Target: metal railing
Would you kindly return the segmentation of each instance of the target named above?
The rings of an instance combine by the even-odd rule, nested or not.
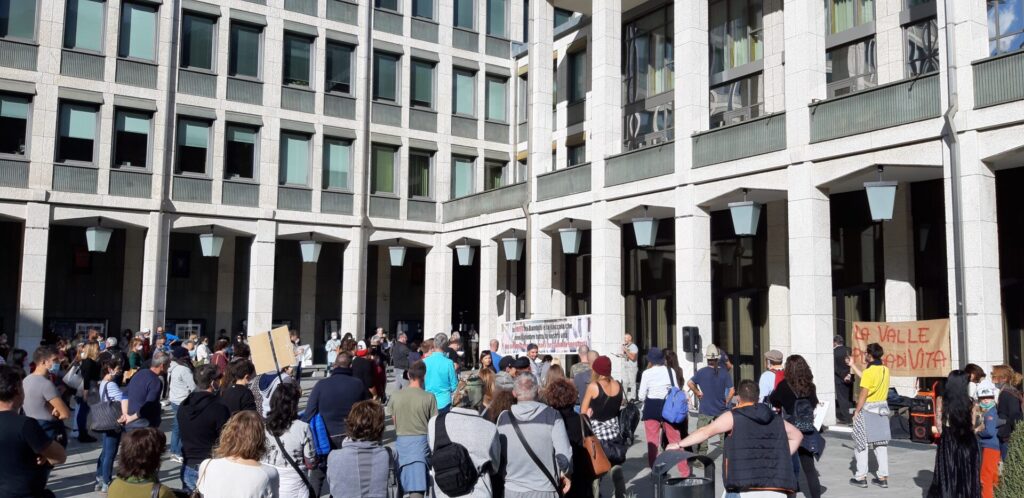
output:
[[[148,172],[113,169],[110,171],[109,184],[109,194],[116,196],[139,198],[150,198],[152,190],[152,173]]]
[[[172,184],[172,200],[179,201],[203,203],[210,204],[212,199],[212,180],[207,178],[200,178],[181,176],[174,176]]]
[[[399,219],[400,215],[400,199],[393,197],[388,197],[372,195],[369,200],[369,216],[373,217],[393,219]]]
[[[402,110],[401,106],[377,102],[373,102],[371,112],[371,123],[392,126],[401,126],[401,118]]]
[[[278,209],[297,211],[311,211],[312,201],[312,190],[305,188],[278,186]]]
[[[313,113],[315,108],[315,93],[310,90],[300,89],[291,87],[283,86],[281,90],[281,107],[284,109],[308,113]]]
[[[29,161],[25,160],[4,159],[0,159],[0,186],[7,187],[24,188],[28,188],[29,170]]]
[[[321,213],[351,215],[353,212],[354,194],[345,192],[335,192],[326,190],[321,192]]]
[[[216,98],[217,77],[213,74],[181,68],[178,74],[178,91],[182,93],[211,98]]]
[[[692,138],[692,166],[696,168],[785,149],[786,145],[786,136],[785,132],[786,118],[784,113],[776,113],[694,134]]]
[[[419,109],[410,109],[409,118],[409,128],[422,131],[433,132],[437,132],[437,125],[438,117],[437,112]]]
[[[115,81],[118,83],[145,88],[155,89],[157,86],[157,75],[158,67],[156,64],[119,58],[116,60],[115,75]]]
[[[62,75],[82,78],[103,81],[104,77],[105,57],[101,55],[85,53],[71,50],[62,50],[60,69]]]
[[[237,102],[258,105],[262,105],[263,101],[263,85],[261,82],[229,77],[228,76],[226,90],[226,99]]]
[[[811,143],[819,142],[887,128],[926,119],[938,117],[941,112],[941,104],[938,72],[923,76],[882,85],[855,93],[810,104],[810,121]]]
[[[341,96],[329,94],[324,94],[324,114],[328,116],[349,119],[355,119],[355,99],[350,97]]]
[[[466,196],[443,203],[442,219],[445,223],[487,214],[518,208],[525,203],[527,196],[527,184],[523,182]]]
[[[972,64],[974,85],[975,108],[981,108],[1024,99],[1024,50],[1003,54],[977,61]]]
[[[0,66],[16,69],[35,71],[37,67],[38,51],[38,46],[31,43],[7,39],[0,39]]]
[[[674,142],[666,142],[666,143],[634,150],[614,156],[606,158],[605,167],[605,178],[604,182],[606,187],[613,186],[674,173]]]
[[[335,21],[355,25],[358,21],[358,5],[353,2],[338,0],[327,0],[327,19]]]
[[[478,134],[478,124],[477,119],[453,115],[451,118],[451,134],[455,136],[466,138],[477,138]]]
[[[407,206],[407,219],[411,221],[432,222],[436,222],[437,206],[436,202],[428,200],[417,200],[409,199]]]
[[[373,30],[399,35],[402,35],[403,27],[403,21],[404,17],[400,14],[378,9],[373,14]]]
[[[312,16],[317,16],[317,0],[284,0],[284,10]]]
[[[98,169],[93,166],[78,166],[63,164],[53,164],[53,190],[57,191],[79,193],[86,193],[93,194],[97,193],[98,173]]]
[[[255,183],[236,181],[224,180],[222,184],[222,204],[247,207],[258,207],[260,189],[259,185]]]
[[[576,166],[560,169],[537,176],[537,200],[541,201],[568,196],[576,193],[589,192],[591,188],[591,163],[584,163]]]

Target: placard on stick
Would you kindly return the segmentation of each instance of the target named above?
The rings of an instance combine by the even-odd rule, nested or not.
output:
[[[257,374],[272,372],[276,373],[281,368],[295,364],[295,357],[288,327],[284,326],[268,331],[248,336],[248,340],[251,353],[251,359],[255,367]]]
[[[901,322],[854,322],[852,331],[853,341],[851,356],[852,360],[859,365],[863,365],[866,346],[871,343],[879,343],[884,351],[882,363],[889,368],[891,376],[920,377],[946,377],[951,368],[949,319],[932,320]]]

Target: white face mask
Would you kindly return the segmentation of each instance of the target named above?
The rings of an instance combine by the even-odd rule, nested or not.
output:
[[[84,359],[87,358],[87,353],[83,351],[80,355],[80,358]]]

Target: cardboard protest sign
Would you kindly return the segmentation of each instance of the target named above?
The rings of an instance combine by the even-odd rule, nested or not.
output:
[[[293,346],[290,340],[290,335],[288,327],[284,326],[265,332],[247,336],[250,348],[252,361],[258,374],[270,372],[276,372],[281,368],[295,364],[295,356]]]
[[[852,361],[863,366],[866,346],[871,343],[879,343],[884,351],[882,363],[890,369],[891,376],[920,377],[945,377],[951,368],[949,319],[902,322],[854,322],[852,331],[853,341],[851,348]]]

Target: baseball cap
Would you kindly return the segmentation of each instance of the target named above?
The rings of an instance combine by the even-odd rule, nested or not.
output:
[[[991,381],[986,379],[979,383],[977,390],[977,398],[992,398],[996,397],[997,393],[997,388]]]
[[[770,361],[777,363],[781,363],[783,360],[783,355],[780,351],[772,349],[764,354],[765,358]]]
[[[528,357],[523,356],[515,359],[511,366],[519,370],[524,370],[530,368],[530,361]]]

